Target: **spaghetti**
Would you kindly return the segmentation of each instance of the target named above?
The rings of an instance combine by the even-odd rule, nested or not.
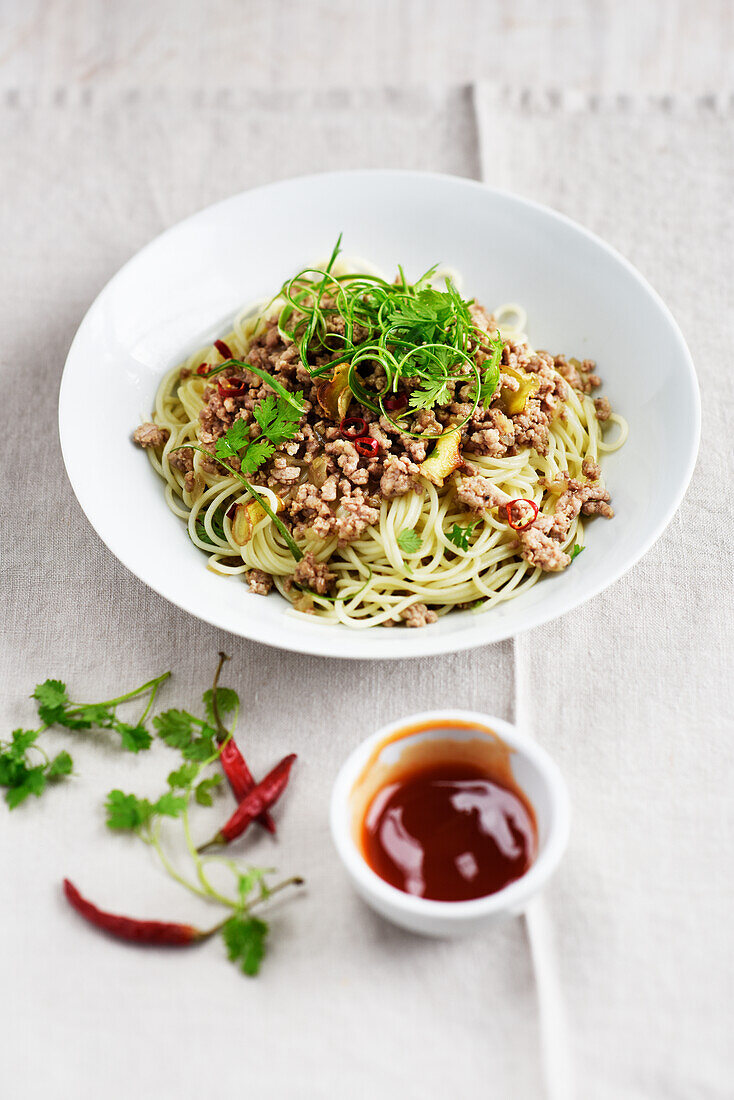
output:
[[[295,557],[278,525],[260,508],[252,517],[245,542],[234,528],[236,505],[246,505],[253,498],[239,477],[231,476],[208,455],[196,449],[186,471],[174,458],[187,445],[201,446],[201,416],[213,387],[207,375],[221,366],[224,355],[244,364],[263,332],[281,324],[286,309],[294,315],[287,292],[269,303],[242,311],[223,340],[202,349],[166,373],[156,393],[153,422],[167,437],[162,447],[147,446],[151,463],[164,482],[167,505],[186,523],[191,541],[208,556],[208,567],[221,575],[266,574],[296,609],[357,629],[406,621],[419,626],[458,607],[484,611],[531,589],[549,566],[537,554],[537,541],[554,537],[563,562],[575,547],[584,546],[583,512],[613,514],[602,505],[573,504],[601,457],[623,445],[629,429],[621,416],[610,412],[603,418],[588,390],[569,383],[569,377],[588,378],[562,358],[539,360],[546,387],[563,396],[549,419],[543,447],[511,443],[502,451],[502,443],[472,451],[472,439],[495,439],[474,409],[469,417],[459,397],[460,378],[450,382],[447,401],[435,407],[440,431],[411,433],[430,447],[440,433],[460,429],[463,451],[455,469],[444,479],[425,476],[420,462],[408,492],[388,498],[372,486],[371,503],[379,517],[350,539],[319,535],[301,524],[290,527],[298,547],[335,575],[327,594],[293,583]],[[487,331],[501,337],[500,384],[484,406],[496,410],[492,425],[506,423],[521,438],[529,406],[510,414],[501,379],[519,391],[532,373],[536,359],[525,334],[525,311],[517,304],[497,307]],[[391,440],[377,424],[408,430],[416,409],[397,413],[415,379],[393,379],[393,396],[373,414],[351,393],[350,419],[369,420],[376,439]],[[288,522],[286,505],[295,487],[277,485],[260,470],[251,481],[265,503]],[[468,505],[460,490],[469,463],[470,482],[487,489],[489,504],[484,508]],[[333,264],[309,276],[315,287],[319,278],[345,279],[355,266]],[[244,384],[233,365],[220,392],[234,395],[236,407]],[[526,540],[502,501],[509,501],[534,537]],[[312,373],[331,376],[329,356],[324,364],[306,363]],[[429,279],[405,290],[437,285],[438,275],[431,271]],[[417,607],[430,610],[421,620],[410,612]],[[558,525],[559,504],[571,517]],[[604,489],[600,474],[592,480],[597,490]],[[613,440],[605,432],[610,424],[617,428]],[[377,443],[365,450],[364,467]],[[305,464],[299,485],[311,474]],[[609,500],[597,492],[594,500]]]

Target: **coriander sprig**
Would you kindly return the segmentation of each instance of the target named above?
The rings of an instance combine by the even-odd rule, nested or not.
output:
[[[48,729],[56,725],[76,732],[107,729],[119,734],[122,749],[134,753],[149,749],[153,738],[144,724],[161,684],[171,675],[167,672],[116,698],[96,703],[75,703],[70,700],[66,684],[59,680],[49,679],[37,685],[31,697],[35,700],[42,725],[35,729],[15,729],[9,742],[0,742],[0,787],[6,788],[5,800],[12,810],[32,794],[40,798],[50,782],[73,774],[73,759],[65,749],[51,759],[38,739]],[[117,716],[117,706],[148,695],[147,706],[136,723],[125,722]]]

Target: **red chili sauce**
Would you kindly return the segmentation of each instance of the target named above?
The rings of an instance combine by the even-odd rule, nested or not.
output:
[[[381,787],[369,803],[361,825],[361,845],[366,861],[381,878],[402,891],[429,899],[444,901],[463,901],[493,894],[523,875],[534,861],[537,849],[537,829],[534,811],[521,790],[514,784],[508,767],[493,768],[467,759],[454,762],[446,759],[445,752],[439,762],[415,761],[415,768],[401,767],[399,776]]]

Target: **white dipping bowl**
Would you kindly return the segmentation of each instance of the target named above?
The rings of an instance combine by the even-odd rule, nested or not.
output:
[[[442,937],[457,936],[477,931],[496,919],[519,913],[548,880],[561,859],[568,841],[570,816],[568,792],[561,773],[548,754],[521,729],[501,719],[473,711],[453,709],[413,714],[382,728],[359,745],[342,765],[333,788],[330,810],[330,822],[333,841],[357,892],[375,911],[392,922],[415,933]],[[451,902],[431,900],[403,892],[382,879],[367,863],[354,837],[354,789],[368,766],[396,762],[405,748],[422,739],[467,741],[479,737],[492,738],[494,732],[511,752],[510,762],[514,779],[534,809],[538,834],[538,851],[534,862],[523,876],[493,894],[466,901]],[[390,740],[402,730],[423,726],[400,741]],[[458,722],[467,724],[463,729],[452,725]]]

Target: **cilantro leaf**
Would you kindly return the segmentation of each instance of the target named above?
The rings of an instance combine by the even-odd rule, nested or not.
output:
[[[12,741],[6,750],[7,754],[14,760],[22,760],[27,750],[34,744],[41,731],[16,729],[12,734]]]
[[[195,788],[195,799],[198,804],[204,806],[213,806],[213,801],[211,791],[221,783],[221,778],[218,774],[201,781]]]
[[[257,470],[274,452],[274,446],[270,441],[258,439],[248,446],[241,460],[241,473],[246,476],[254,474]]]
[[[479,391],[479,400],[486,408],[499,385],[500,371],[500,363],[504,345],[500,335],[492,340],[492,352],[489,358],[481,365],[480,372],[482,380]],[[486,335],[479,329],[480,337],[487,339]]]
[[[149,749],[152,742],[152,737],[146,728],[142,725],[133,726],[119,721],[115,721],[115,729],[120,733],[122,745],[126,750],[135,753],[140,751]]]
[[[134,794],[125,794],[117,788],[108,794],[105,806],[107,812],[106,823],[110,829],[123,831],[128,830],[134,831],[138,829],[149,820],[153,813],[153,805],[146,799],[138,799]]]
[[[585,546],[580,546],[579,544],[575,544],[570,554],[570,559],[573,560],[584,550],[585,550]]]
[[[220,716],[222,718],[234,713],[239,707],[239,697],[236,691],[232,689],[220,686],[217,690],[217,703]],[[207,717],[211,723],[215,723],[215,717],[212,705],[212,689],[205,691],[202,697]]]
[[[179,816],[185,809],[188,801],[185,797],[176,795],[173,791],[169,791],[160,797],[152,806],[152,814],[156,814],[174,817]]]
[[[44,706],[51,707],[63,707],[69,702],[68,698],[66,685],[62,682],[58,680],[47,679],[46,681],[36,686],[31,697],[35,699]]]
[[[240,873],[238,876],[237,887],[239,896],[242,904],[245,904],[247,899],[256,885],[260,885],[262,895],[266,897],[269,893],[264,880],[265,871],[262,868],[252,867],[245,873]]]
[[[170,773],[167,779],[169,786],[173,789],[184,789],[188,788],[197,775],[199,770],[195,762],[185,763],[177,770]]]
[[[44,683],[36,685],[32,696],[38,703],[38,712],[41,719],[46,725],[53,725],[63,713],[68,701],[67,689],[65,684],[58,680],[47,679]]]
[[[6,792],[5,798],[10,809],[15,808],[31,794],[40,797],[46,785],[45,765],[39,765],[29,769],[21,764],[22,771],[18,778],[19,782]]]
[[[69,753],[63,749],[50,763],[46,773],[47,778],[51,779],[67,775],[71,773],[73,765],[72,759]]]
[[[181,750],[182,754],[186,760],[193,761],[203,762],[215,755],[214,740],[215,735],[213,730],[206,728],[201,735],[193,740]]]
[[[412,390],[409,400],[410,408],[416,410],[427,409],[437,405],[447,405],[451,398],[447,385],[447,380],[444,375],[434,379],[423,380],[420,386]]]
[[[403,553],[413,553],[418,551],[422,545],[422,540],[414,529],[407,529],[400,532],[397,537],[397,543]]]
[[[104,704],[88,704],[71,708],[55,718],[56,723],[73,730],[80,730],[89,729],[93,727],[108,728],[114,723],[114,712]]]
[[[6,750],[0,757],[0,786],[7,787],[13,787],[22,783],[28,769],[23,758],[17,759],[12,755],[12,751]]]
[[[454,523],[452,527],[446,534],[447,539],[460,549],[468,551],[470,538],[480,521],[474,521],[464,525]]]
[[[161,739],[172,748],[182,749],[189,744],[194,734],[194,725],[196,720],[187,712],[176,709],[170,709],[153,718],[153,723]]]
[[[246,975],[253,976],[258,973],[265,951],[265,942],[268,931],[268,924],[254,916],[232,916],[222,927],[222,934],[230,960],[237,963]]]
[[[284,398],[271,394],[253,410],[253,414],[263,433],[271,442],[275,446],[292,439],[298,429],[303,413],[298,411]],[[301,392],[293,395],[302,403],[304,398]]]
[[[218,439],[215,446],[215,457],[219,458],[228,459],[233,457],[238,458],[242,450],[246,445],[249,437],[250,427],[243,419],[237,419],[223,436]]]

